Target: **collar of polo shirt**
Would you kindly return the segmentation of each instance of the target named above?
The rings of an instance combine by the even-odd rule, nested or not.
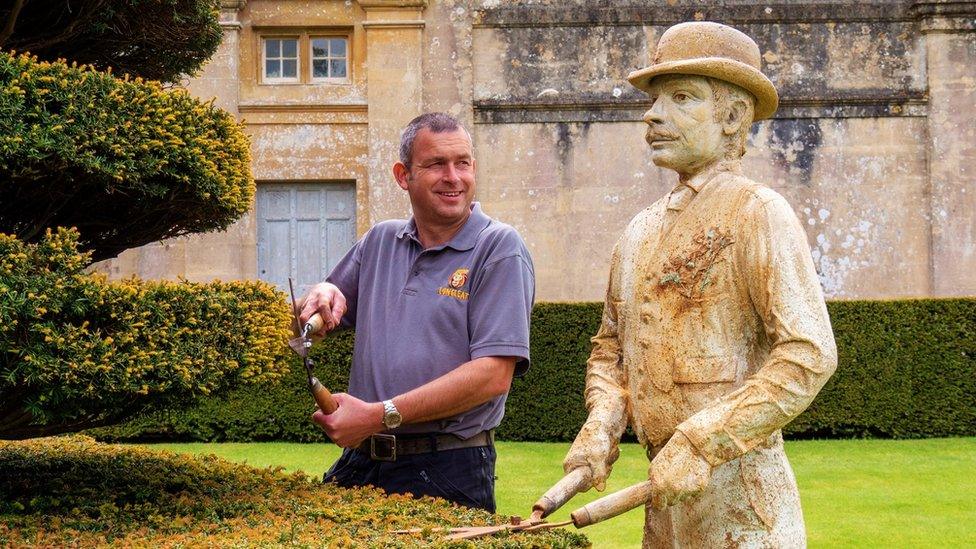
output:
[[[430,248],[430,250],[438,250],[447,247],[460,251],[470,250],[474,247],[481,232],[490,222],[490,218],[481,210],[480,202],[473,202],[471,208],[471,214],[462,227],[447,243]],[[396,235],[398,239],[409,237],[420,244],[414,217],[412,216]]]

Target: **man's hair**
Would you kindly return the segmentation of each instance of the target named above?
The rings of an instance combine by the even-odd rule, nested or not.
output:
[[[410,168],[412,159],[412,150],[415,139],[422,129],[427,129],[432,133],[454,132],[460,129],[466,133],[470,140],[470,135],[467,131],[454,116],[441,112],[424,113],[413,119],[404,129],[401,134],[399,153],[399,161]]]
[[[738,100],[743,102],[747,107],[738,131],[729,140],[725,156],[728,159],[739,159],[745,154],[748,135],[753,122],[756,99],[751,93],[737,85],[711,77],[706,77],[713,93],[715,104],[714,116],[717,122],[724,122],[727,118],[732,104]]]

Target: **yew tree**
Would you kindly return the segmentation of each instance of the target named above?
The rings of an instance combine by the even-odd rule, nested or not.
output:
[[[224,229],[249,210],[254,194],[247,137],[233,116],[181,89],[177,83],[212,55],[221,42],[217,0],[10,0],[0,3],[0,438],[30,438],[116,423],[151,405],[179,405],[245,383],[276,379],[286,367],[289,313],[280,293],[262,282],[110,282],[88,269],[92,262],[112,257],[127,249],[174,236]]]

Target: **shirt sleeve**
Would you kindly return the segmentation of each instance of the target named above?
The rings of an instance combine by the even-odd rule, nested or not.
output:
[[[517,356],[515,375],[523,375],[529,366],[529,328],[535,288],[534,270],[527,250],[522,250],[486,263],[471,293],[469,304],[470,352],[472,359],[489,356]]]
[[[597,333],[591,340],[593,346],[586,368],[584,396],[588,412],[587,424],[594,422],[614,441],[619,441],[627,425],[627,412],[629,394],[627,377],[623,365],[621,346],[618,329],[618,316],[622,311],[622,302],[619,293],[621,268],[618,243],[613,252],[611,262],[611,269],[600,327]]]
[[[341,321],[341,325],[347,328],[355,328],[357,312],[359,277],[364,247],[370,234],[368,231],[340,260],[327,277],[326,281],[337,286],[346,299],[347,309]]]
[[[836,348],[823,296],[807,244],[806,235],[788,203],[777,195],[755,203],[740,225],[740,239],[747,244],[737,250],[752,306],[761,319],[771,350],[763,365],[738,389],[722,397],[678,426],[711,465],[716,466],[736,458],[762,443],[774,432],[793,420],[809,405],[836,368],[837,360]]]

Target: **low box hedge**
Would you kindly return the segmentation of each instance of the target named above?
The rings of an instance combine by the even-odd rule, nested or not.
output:
[[[260,469],[225,461],[213,456],[199,457],[98,443],[89,437],[73,436],[0,443],[0,547],[272,547],[283,546],[316,547],[589,547],[584,535],[567,530],[501,535],[467,542],[443,542],[443,535],[434,528],[506,523],[503,517],[450,504],[444,500],[427,497],[415,500],[407,496],[386,496],[376,488],[346,489],[311,479],[300,473],[287,474],[278,469]],[[420,534],[395,534],[396,529],[424,528]]]
[[[847,301],[827,303],[839,350],[839,368],[809,409],[785,429],[792,438],[869,437],[909,438],[976,435],[976,299],[923,299],[896,301]],[[542,303],[534,308],[532,322],[532,366],[525,377],[515,380],[498,437],[505,440],[570,441],[586,418],[582,396],[586,358],[600,319],[600,303]],[[169,440],[234,441],[276,440],[325,441],[324,435],[308,420],[314,405],[304,389],[304,374],[297,360],[291,360],[291,372],[276,386],[242,388],[210,399],[193,408],[153,412],[119,428],[97,431],[96,436],[116,440],[165,439]],[[313,350],[319,375],[332,390],[341,390],[346,386],[352,346],[352,333],[331,336]]]

